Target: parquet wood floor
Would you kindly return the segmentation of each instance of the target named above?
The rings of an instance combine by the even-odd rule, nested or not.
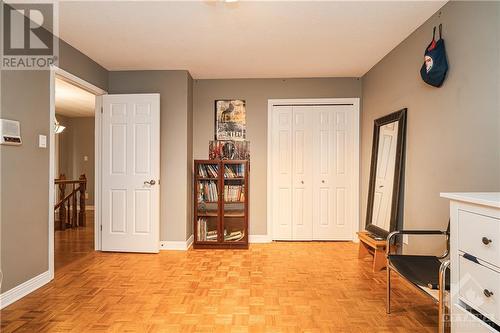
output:
[[[60,230],[56,230],[54,236],[54,246],[55,250],[54,257],[54,263],[56,271],[65,266],[83,257],[89,253],[94,251],[94,211],[86,211],[86,227],[69,228],[63,231]]]
[[[252,244],[249,250],[214,250],[164,251],[157,255],[94,252],[58,270],[54,281],[1,311],[1,332],[255,332],[435,332],[437,325],[437,308],[431,301],[411,289],[399,279],[394,279],[393,314],[385,314],[385,271],[373,273],[370,260],[357,260],[357,244],[345,242],[279,242],[268,244]]]

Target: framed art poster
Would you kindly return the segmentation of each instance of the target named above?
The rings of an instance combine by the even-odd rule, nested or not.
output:
[[[224,140],[243,141],[246,137],[246,105],[245,100],[236,99],[232,100],[215,100],[215,140]]]

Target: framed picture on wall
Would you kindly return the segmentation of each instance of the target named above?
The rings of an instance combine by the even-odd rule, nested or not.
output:
[[[215,100],[215,140],[224,140],[243,141],[246,137],[246,105],[245,100],[235,99],[230,100]]]

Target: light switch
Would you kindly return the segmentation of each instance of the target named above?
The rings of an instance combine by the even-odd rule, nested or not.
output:
[[[39,135],[39,148],[46,148],[47,146],[47,139],[46,135]]]
[[[84,159],[85,162],[88,161],[88,156],[85,155],[83,159]]]

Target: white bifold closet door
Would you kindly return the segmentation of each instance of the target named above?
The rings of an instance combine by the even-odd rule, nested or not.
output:
[[[352,240],[354,216],[352,199],[354,188],[353,175],[354,165],[354,107],[350,105],[327,105],[323,106],[274,106],[272,118],[272,164],[273,240]]]

